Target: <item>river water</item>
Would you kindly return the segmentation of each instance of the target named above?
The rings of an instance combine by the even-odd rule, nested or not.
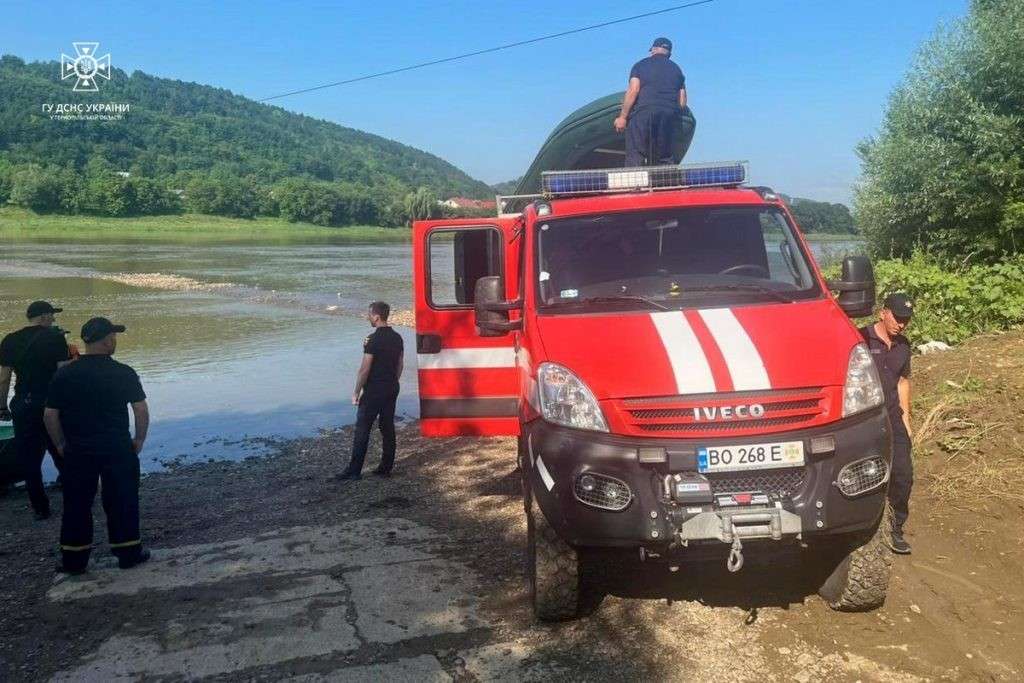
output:
[[[200,458],[236,458],[260,453],[260,439],[297,437],[353,423],[356,409],[348,401],[364,338],[371,331],[362,316],[369,300],[387,300],[396,311],[411,308],[411,249],[409,244],[271,244],[193,245],[42,243],[0,244],[0,335],[23,326],[25,308],[30,301],[44,298],[63,308],[57,324],[70,331],[69,341],[78,343],[79,326],[92,315],[104,315],[129,328],[119,339],[117,358],[138,370],[149,398],[153,422],[142,460],[143,470],[152,471],[171,461],[188,462]],[[406,418],[417,416],[414,333],[398,327],[406,341],[406,362],[398,413]],[[817,256],[858,251],[858,242],[813,244]]]

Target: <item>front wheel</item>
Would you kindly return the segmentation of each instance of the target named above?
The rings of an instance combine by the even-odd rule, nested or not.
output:
[[[819,590],[819,594],[831,608],[838,611],[853,612],[868,611],[880,607],[885,601],[892,568],[892,555],[885,541],[892,527],[888,508],[873,534],[866,542],[850,551],[838,564]]]
[[[526,494],[527,526],[527,571],[534,616],[543,621],[560,621],[574,618],[579,615],[581,604],[580,560],[577,551],[561,539],[545,518],[527,489]]]

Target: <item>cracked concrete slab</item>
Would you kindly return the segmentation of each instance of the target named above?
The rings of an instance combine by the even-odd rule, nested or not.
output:
[[[398,562],[429,559],[431,555],[409,545],[435,539],[436,535],[425,527],[404,519],[358,519],[338,527],[295,527],[226,542],[154,550],[152,561],[123,573],[106,564],[80,577],[58,577],[47,595],[52,600],[73,600],[113,594],[129,595],[152,590],[164,590],[215,583],[245,576],[326,570],[335,567],[363,567]]]
[[[437,559],[380,567],[369,567],[345,574],[344,578],[351,588],[353,601],[357,606],[357,628],[363,637],[373,642],[393,643],[415,637],[462,632],[483,624],[476,611],[476,600],[471,597],[475,580],[466,567],[454,562]]]
[[[312,657],[357,649],[361,643],[348,619],[348,590],[342,583],[325,576],[298,579],[294,587],[239,601],[249,609],[239,609],[238,601],[224,600],[235,608],[197,618],[170,621],[160,630],[134,632],[136,627],[128,627],[105,642],[79,666],[56,677],[57,681],[91,681],[136,680],[144,677],[177,675],[194,678],[271,665],[303,657]]]
[[[63,581],[50,588],[49,599],[60,605],[90,596],[135,603],[144,617],[124,624],[76,667],[58,674],[56,681],[111,681],[170,676],[191,679],[278,667],[299,660],[335,655],[349,659],[356,652],[358,665],[339,668],[329,674],[311,674],[310,680],[451,680],[435,656],[412,656],[380,664],[364,664],[380,657],[381,647],[430,636],[452,636],[483,625],[473,593],[477,577],[462,564],[436,558],[431,552],[441,541],[429,528],[402,519],[367,519],[340,527],[295,527],[219,544],[186,546],[162,551],[149,563],[129,573],[112,568],[97,568],[82,580]],[[145,610],[149,593],[163,591],[162,604],[176,604],[180,607],[155,615]]]

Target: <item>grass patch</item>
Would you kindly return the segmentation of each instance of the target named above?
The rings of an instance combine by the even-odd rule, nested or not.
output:
[[[20,208],[0,207],[0,241],[151,242],[198,242],[221,243],[243,242],[292,243],[407,242],[412,238],[408,229],[371,226],[322,227],[306,223],[291,223],[279,218],[238,219],[198,214],[117,218],[87,216],[41,215]]]

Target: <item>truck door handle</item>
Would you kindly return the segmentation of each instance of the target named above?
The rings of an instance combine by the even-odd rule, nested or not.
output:
[[[434,334],[417,334],[416,340],[417,354],[439,354],[442,348],[442,339],[440,335]]]

